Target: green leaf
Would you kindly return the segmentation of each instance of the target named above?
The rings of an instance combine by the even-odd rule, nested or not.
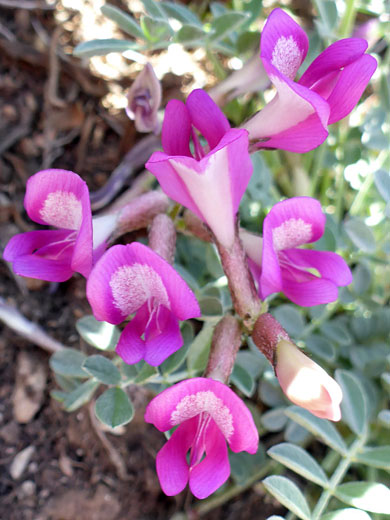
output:
[[[86,403],[90,400],[93,394],[99,385],[99,383],[92,379],[90,379],[77,387],[77,388],[67,395],[63,402],[63,407],[69,412],[73,411],[77,409]]]
[[[371,229],[365,224],[363,220],[356,218],[351,218],[345,222],[344,227],[347,234],[356,247],[367,253],[374,253],[376,249],[375,238]]]
[[[192,25],[203,26],[198,16],[189,9],[183,5],[175,3],[162,1],[159,5],[168,17],[173,18],[179,21],[183,24],[188,24]]]
[[[353,373],[343,370],[337,369],[335,375],[336,379],[341,387],[343,393],[343,397],[341,405],[342,417],[354,433],[361,436],[366,430],[368,421],[367,398],[363,387],[358,379]]]
[[[111,360],[108,359],[101,355],[94,355],[87,358],[82,367],[90,374],[98,380],[103,383],[109,385],[115,385],[120,383],[121,377],[120,371],[118,369]]]
[[[179,43],[188,44],[192,43],[197,44],[204,38],[206,34],[202,28],[197,25],[193,25],[185,24],[180,29],[175,36],[175,41]]]
[[[128,50],[136,50],[139,48],[138,44],[133,41],[126,40],[110,39],[97,39],[86,42],[82,42],[75,47],[73,51],[73,55],[79,57],[88,57],[99,56],[108,54],[112,52],[118,52],[122,53]]]
[[[321,331],[329,338],[333,341],[340,345],[349,345],[352,343],[353,339],[350,334],[348,330],[344,324],[336,320],[332,320],[332,321],[324,323],[321,327]]]
[[[308,480],[325,488],[328,484],[328,478],[322,469],[313,457],[300,447],[289,443],[282,443],[272,447],[267,452],[268,455],[296,473],[302,476]]]
[[[106,351],[109,350],[114,350],[118,342],[120,335],[120,331],[116,326],[104,321],[97,321],[93,315],[87,315],[80,319],[76,323],[76,328],[82,339],[92,346],[98,349]]]
[[[314,354],[320,358],[330,363],[334,362],[336,358],[336,350],[334,346],[330,340],[318,334],[311,334],[305,341],[307,350]]]
[[[390,429],[390,410],[383,409],[385,410],[381,410],[378,415],[378,422],[384,427],[388,429]]]
[[[139,370],[137,370],[137,365],[129,365],[122,361],[120,364],[120,370],[122,374],[123,378],[126,382],[134,382],[137,376],[138,376]]]
[[[110,4],[106,4],[101,7],[102,14],[113,21],[125,32],[136,38],[144,39],[144,35],[140,27],[134,18],[129,14],[118,8]]]
[[[54,371],[54,376],[57,383],[61,388],[63,390],[68,393],[69,392],[73,391],[76,387],[78,387],[80,383],[80,379],[78,378],[69,377],[63,376],[62,375],[55,372]]]
[[[187,367],[190,372],[195,372],[203,370],[206,366],[209,352],[211,344],[212,337],[216,323],[214,322],[206,322],[201,330],[195,338],[191,344],[187,358]]]
[[[236,44],[237,51],[240,55],[259,46],[260,36],[259,32],[246,31],[246,32],[239,34]]]
[[[381,446],[379,447],[366,447],[362,452],[358,454],[356,458],[357,462],[373,467],[390,471],[390,446]]]
[[[162,6],[160,6],[160,2],[156,0],[141,0],[144,6],[146,11],[151,17],[155,18],[165,20],[167,19],[166,14]]]
[[[245,452],[235,453],[229,453],[229,460],[231,467],[231,475],[237,485],[245,485],[252,477],[258,473],[260,468],[264,465],[266,458],[264,449],[260,443],[258,451],[254,454],[250,454]]]
[[[390,202],[390,172],[381,169],[374,173],[374,177],[375,185],[381,195],[386,202]]]
[[[63,376],[68,377],[86,378],[88,377],[87,373],[83,370],[82,366],[85,360],[86,360],[86,356],[81,352],[72,348],[68,348],[55,353],[50,359],[50,366],[53,371]]]
[[[363,482],[350,482],[339,485],[335,491],[334,496],[348,505],[350,505],[370,512],[382,514],[390,514],[390,489],[381,483]]]
[[[286,399],[280,387],[279,381],[274,374],[269,371],[266,371],[260,383],[259,388],[259,395],[263,403],[270,407],[283,406],[286,404]]]
[[[238,12],[228,12],[214,18],[211,24],[211,31],[209,36],[209,40],[214,43],[218,41],[222,40],[228,36],[245,22],[249,18],[246,13]]]
[[[258,353],[247,350],[249,351],[244,351],[240,350],[237,355],[235,364],[239,365],[245,369],[254,379],[258,379],[261,374],[268,365],[268,363],[263,355],[257,355],[260,353],[257,349],[257,347],[255,347]]]
[[[361,295],[365,293],[369,289],[371,282],[371,272],[369,268],[366,264],[360,263],[353,269],[353,280],[352,285],[353,289],[356,294]]]
[[[202,316],[216,316],[218,317],[223,315],[223,308],[220,300],[214,297],[206,296],[198,299],[200,308],[201,310]]]
[[[261,422],[266,429],[273,432],[280,431],[286,426],[288,419],[285,413],[285,407],[277,407],[266,412],[261,415]]]
[[[285,477],[279,476],[270,476],[263,480],[263,483],[268,492],[272,494],[279,502],[295,514],[295,515],[304,520],[310,520],[310,510],[305,498],[299,488],[291,481]]]
[[[324,419],[321,419],[313,415],[308,411],[297,406],[288,407],[285,412],[288,417],[302,426],[321,439],[326,444],[342,455],[347,454],[347,448],[342,438],[334,426],[328,421]]]
[[[255,391],[256,385],[255,381],[249,372],[243,367],[237,364],[236,364],[230,377],[230,382],[232,383],[242,392],[248,397],[251,397]]]
[[[321,36],[325,38],[329,38],[333,33],[338,24],[338,13],[336,5],[332,0],[316,0],[315,4],[317,8],[320,19],[317,23]]]
[[[306,429],[297,423],[291,420],[288,420],[287,425],[284,432],[284,437],[285,441],[297,445],[306,446],[312,436],[310,432]]]
[[[358,509],[346,508],[328,513],[321,517],[321,520],[371,520],[371,517],[364,511]]]
[[[112,428],[129,423],[132,419],[134,415],[134,408],[127,394],[121,389],[121,388],[116,387],[107,389],[96,401],[95,408],[95,414],[100,421]]]
[[[278,308],[272,313],[274,316],[286,330],[290,335],[296,337],[300,335],[303,331],[305,324],[302,315],[297,308],[292,305],[287,304],[276,307]]]
[[[66,398],[68,394],[67,392],[58,390],[54,390],[50,392],[51,397],[57,401],[61,403],[63,403]]]
[[[138,365],[142,367],[140,369],[138,374],[134,380],[135,385],[136,384],[144,384],[148,382],[148,381],[158,375],[158,369],[155,367],[149,365],[145,362],[141,361]]]
[[[141,19],[141,25],[143,32],[145,36],[150,42],[155,43],[165,40],[169,39],[172,34],[172,30],[168,22],[160,19],[152,18],[148,16],[143,16]]]

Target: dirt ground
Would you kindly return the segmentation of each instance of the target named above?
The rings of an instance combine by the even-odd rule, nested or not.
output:
[[[0,518],[10,520],[116,520],[169,519],[176,513],[175,520],[181,520],[180,511],[191,510],[194,503],[186,492],[174,498],[168,498],[161,492],[155,472],[155,456],[165,438],[150,425],[143,423],[143,411],[150,397],[146,390],[135,390],[136,417],[121,435],[103,434],[123,463],[115,465],[87,406],[69,415],[49,395],[56,386],[48,364],[48,354],[0,324]],[[77,28],[78,14],[60,5],[63,23],[59,22],[54,10],[26,9],[27,1],[15,0],[14,5],[22,8],[9,8],[11,2],[0,2],[0,237],[1,252],[12,235],[35,228],[22,207],[27,178],[41,169],[52,167],[74,170],[85,179],[92,191],[101,187],[132,145],[141,138],[122,110],[104,106],[102,99],[108,94],[108,82],[62,50],[75,44],[72,28]],[[85,280],[78,276],[64,284],[53,284],[16,277],[6,263],[0,261],[0,296],[32,322],[40,325],[54,338],[68,346],[88,350],[75,331],[74,321],[90,311],[85,298]],[[204,516],[211,519],[262,519],[278,511],[270,499],[265,499],[260,487],[256,487]],[[163,91],[171,93],[187,79],[166,75]],[[123,93],[134,78],[118,76],[110,83]],[[189,518],[197,518],[197,513],[193,511]]]

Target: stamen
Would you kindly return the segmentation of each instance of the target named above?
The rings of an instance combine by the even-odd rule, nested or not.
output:
[[[82,221],[82,205],[80,200],[72,192],[58,191],[48,193],[48,195],[40,212],[41,219],[45,221],[45,223],[59,228],[77,230],[80,228]]]
[[[220,398],[219,398],[211,391],[202,391],[185,396],[177,405],[171,416],[171,422],[172,426],[179,424],[182,422],[205,412],[211,416],[227,440],[230,438],[234,431],[233,418],[229,409]]]

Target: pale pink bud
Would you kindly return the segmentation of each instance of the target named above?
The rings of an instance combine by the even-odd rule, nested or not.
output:
[[[126,111],[129,118],[135,121],[135,126],[137,131],[146,133],[151,132],[158,133],[160,129],[160,124],[158,120],[157,112],[161,103],[161,85],[155,74],[152,66],[148,62],[142,71],[138,75],[127,94],[128,104]]]
[[[301,352],[299,348],[289,341],[283,339],[278,343],[276,351],[276,366],[275,371],[282,389],[288,398],[294,403],[308,410],[314,415],[321,418],[325,418],[334,421],[339,421],[341,418],[340,403],[342,399],[342,392],[340,386],[322,368]]]

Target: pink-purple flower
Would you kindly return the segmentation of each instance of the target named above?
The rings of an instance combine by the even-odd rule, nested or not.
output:
[[[263,299],[273,293],[282,292],[292,301],[301,306],[311,306],[328,303],[336,300],[338,296],[338,287],[350,284],[352,280],[352,273],[343,258],[334,252],[320,251],[309,249],[301,249],[296,246],[314,242],[320,239],[324,232],[326,218],[318,201],[309,197],[295,197],[278,203],[274,206],[264,220],[263,228],[262,251],[256,258],[252,249],[247,249],[256,268],[252,271],[258,282],[260,295]],[[246,235],[244,241],[251,241],[250,235]],[[254,241],[260,245],[260,239],[256,237]]]
[[[74,172],[63,170],[50,169],[41,171],[31,177],[27,182],[24,205],[28,215],[32,220],[40,224],[56,227],[56,230],[40,230],[27,232],[14,236],[7,245],[4,251],[4,260],[12,262],[15,273],[23,276],[58,282],[64,281],[70,278],[74,272],[79,272],[87,278],[92,268],[93,262],[93,227],[88,188],[85,182]],[[101,246],[97,248],[102,252]]]
[[[252,454],[256,453],[259,441],[257,428],[249,411],[241,399],[223,383],[205,378],[194,378],[179,383],[162,392],[151,401],[146,410],[145,421],[151,423],[163,433],[178,425],[168,441],[158,453],[156,461],[157,474],[164,493],[170,496],[180,493],[188,483],[191,491],[196,498],[203,499],[210,495],[226,481],[230,473],[230,468],[226,442],[233,452],[247,451]],[[188,461],[187,452],[190,452]]]
[[[268,18],[262,33],[260,51],[260,56],[271,81],[277,89],[277,94],[263,109],[243,125],[249,132],[250,140],[256,143],[257,148],[279,148],[295,152],[306,152],[320,145],[328,135],[327,126],[338,121],[348,115],[357,103],[376,68],[376,60],[371,56],[364,53],[368,46],[365,40],[358,38],[343,39],[332,44],[316,58],[296,83],[294,79],[307,54],[308,46],[308,39],[304,31],[281,9],[274,9]]]
[[[220,109],[203,90],[194,90],[189,96],[186,103],[171,99],[166,108],[162,131],[162,141],[164,152],[154,152],[146,166],[157,178],[162,188],[167,195],[190,210],[209,226],[219,241],[226,247],[230,247],[234,240],[235,217],[242,197],[252,173],[252,165],[248,150],[248,135],[246,130],[231,129],[228,121]],[[207,142],[207,146],[202,146],[197,130],[201,133]],[[189,147],[192,138],[193,152]]]
[[[194,294],[170,264],[149,248],[139,243],[125,245],[116,245],[110,248],[96,264],[87,281],[87,297],[96,319],[114,324],[119,324],[132,314],[136,313],[123,330],[115,351],[127,364],[134,364],[143,359],[150,365],[157,366],[182,346],[183,342],[178,321],[200,316],[200,309]]]

